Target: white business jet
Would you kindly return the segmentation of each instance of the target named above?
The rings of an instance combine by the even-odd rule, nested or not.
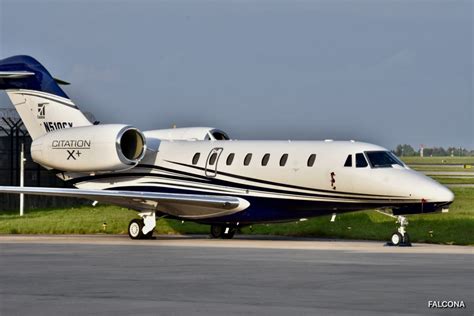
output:
[[[31,153],[33,160],[76,188],[14,187],[0,187],[0,192],[75,197],[127,207],[138,211],[139,218],[132,220],[127,228],[131,239],[151,238],[156,224],[156,218],[161,216],[198,222],[211,225],[211,236],[215,238],[231,238],[239,227],[257,223],[292,221],[303,218],[373,209],[390,211],[394,215],[429,213],[445,209],[454,199],[453,193],[443,185],[409,168],[387,149],[373,144],[351,141],[253,141],[232,140],[221,129],[202,127],[182,128],[142,131],[129,125],[113,124],[95,124],[90,122],[59,86],[65,82],[55,78],[34,58],[27,56],[16,56],[0,60],[0,89],[6,91],[32,138]],[[391,242],[396,245],[407,244],[409,238],[405,228],[406,218],[401,217],[401,227],[391,236]]]

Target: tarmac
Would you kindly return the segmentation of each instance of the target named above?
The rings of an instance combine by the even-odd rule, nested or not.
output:
[[[474,247],[416,244],[411,247],[385,247],[382,242],[352,241],[244,236],[231,240],[215,240],[200,236],[159,236],[154,240],[133,241],[126,236],[95,235],[51,236],[0,235],[0,315],[236,315],[382,315],[474,315]],[[429,308],[429,301],[462,301],[466,308]]]

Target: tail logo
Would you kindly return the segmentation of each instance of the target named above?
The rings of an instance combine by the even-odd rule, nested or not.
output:
[[[45,119],[46,111],[46,104],[49,104],[47,103],[38,103],[37,113],[38,111],[37,118],[40,119]]]

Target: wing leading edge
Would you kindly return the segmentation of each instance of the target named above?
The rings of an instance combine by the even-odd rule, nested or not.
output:
[[[246,209],[251,204],[246,200],[241,198],[228,196],[198,195],[165,193],[134,191],[108,190],[100,190],[36,187],[26,187],[0,186],[0,193],[14,193],[19,194],[55,196],[82,198],[98,201],[102,203],[109,203],[144,211],[153,211],[157,210],[170,215],[190,219],[204,219],[231,215]]]

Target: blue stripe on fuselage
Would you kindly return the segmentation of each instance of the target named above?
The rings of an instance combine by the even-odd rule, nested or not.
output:
[[[356,211],[371,208],[376,208],[381,205],[372,203],[368,204],[356,204],[337,202],[332,202],[288,199],[258,197],[242,195],[232,195],[246,200],[251,203],[248,208],[238,213],[228,216],[198,221],[206,224],[233,223],[240,223],[244,225],[267,222],[276,222],[289,221],[302,218],[321,216],[331,214],[335,212],[340,213]],[[108,189],[111,190],[142,191],[147,192],[173,193],[186,194],[202,194],[202,192],[194,190],[151,186],[118,186]],[[341,207],[345,208],[342,210],[333,210]]]

